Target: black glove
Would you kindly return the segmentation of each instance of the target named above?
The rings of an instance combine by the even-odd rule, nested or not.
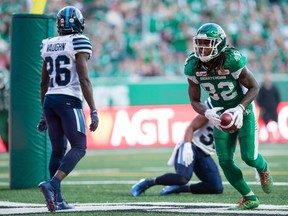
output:
[[[37,126],[38,131],[42,132],[46,130],[47,130],[47,124],[46,119],[44,114],[42,114],[39,122]]]
[[[99,121],[97,111],[96,109],[94,109],[90,110],[91,123],[90,126],[90,131],[95,131],[97,129]]]

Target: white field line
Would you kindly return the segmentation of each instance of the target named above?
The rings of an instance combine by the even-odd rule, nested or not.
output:
[[[76,208],[68,210],[63,210],[60,212],[76,212],[99,211],[121,211],[126,212],[135,211],[139,212],[160,213],[166,212],[175,213],[191,214],[195,213],[205,213],[205,215],[213,215],[217,214],[230,215],[233,213],[233,215],[249,215],[253,216],[260,215],[288,215],[288,205],[261,205],[256,209],[252,210],[234,211],[228,210],[227,208],[234,205],[222,203],[186,203],[164,202],[137,202],[135,203],[84,203],[80,204],[78,203],[72,204]],[[0,215],[22,214],[35,213],[48,213],[47,207],[43,204],[24,203],[10,202],[0,201]]]
[[[65,181],[65,180],[61,183],[64,185],[107,185],[116,184],[125,185],[129,185],[137,183],[137,181],[133,180],[128,180],[110,181]],[[288,182],[273,182],[273,185],[278,186],[288,186]],[[248,185],[259,185],[261,184],[256,182],[250,181],[252,182],[247,182]],[[9,183],[5,182],[0,182],[0,186],[9,186]],[[230,183],[226,181],[221,182],[225,185],[229,185]],[[188,183],[197,183],[197,181],[192,181]]]
[[[138,182],[139,181],[130,181],[132,180],[127,181],[123,180],[125,181],[63,181],[62,185],[63,184],[72,185],[80,185],[91,184],[89,185],[98,184],[104,184],[102,185],[109,184],[134,184]],[[273,182],[273,185],[278,186],[288,186],[288,182]],[[260,183],[254,182],[247,182],[247,184],[252,185],[261,185]],[[230,183],[226,181],[223,181],[224,186],[225,185],[229,185]],[[199,183],[196,181],[192,181],[188,183]]]

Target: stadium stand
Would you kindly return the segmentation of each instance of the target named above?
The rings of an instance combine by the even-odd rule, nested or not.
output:
[[[248,57],[250,69],[255,73],[263,73],[267,71],[274,73],[287,74],[288,39],[288,2],[279,0],[236,0],[228,1],[198,0],[147,0],[143,1],[131,0],[88,0],[84,1],[76,0],[66,0],[62,1],[48,0],[44,13],[54,14],[65,5],[73,5],[81,9],[89,24],[85,30],[85,34],[90,37],[94,48],[93,58],[90,62],[90,77],[140,77],[163,76],[168,77],[183,76],[183,67],[187,54],[193,51],[192,37],[199,26],[206,22],[215,22],[220,24],[226,31],[231,46],[236,46]],[[3,0],[0,16],[0,68],[5,68],[9,70],[10,58],[10,26],[13,13],[28,13],[30,8],[29,1],[23,0]]]

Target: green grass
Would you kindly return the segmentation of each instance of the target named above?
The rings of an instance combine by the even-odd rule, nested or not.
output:
[[[143,202],[173,202],[186,203],[205,202],[226,203],[230,204],[238,202],[241,197],[239,193],[228,184],[224,184],[224,193],[220,195],[198,195],[188,194],[173,195],[162,197],[158,194],[164,186],[156,186],[146,191],[146,193],[138,197],[131,197],[129,193],[130,189],[134,182],[142,178],[151,177],[155,177],[166,172],[174,172],[173,168],[166,165],[168,159],[172,150],[170,146],[160,148],[122,149],[98,150],[89,150],[86,155],[80,162],[72,173],[63,181],[62,192],[65,199],[70,203],[110,203]],[[0,153],[0,201],[5,201],[31,203],[43,203],[43,197],[38,188],[10,190],[8,185],[2,185],[8,183],[9,157],[9,153]],[[261,144],[260,151],[268,162],[274,178],[274,182],[284,183],[288,183],[288,164],[287,160],[288,144]],[[251,185],[252,190],[258,195],[262,204],[283,205],[287,205],[288,195],[288,187],[275,185],[273,193],[268,195],[263,192],[260,185]],[[253,170],[242,162],[239,156],[238,150],[236,154],[236,162],[241,168],[246,180],[255,182]],[[97,215],[136,215],[149,215],[149,213],[133,212],[97,212]],[[95,215],[95,212],[82,212],[80,213],[61,213],[56,215]],[[99,184],[99,181],[114,181],[119,183],[107,184]],[[83,185],[78,183],[82,181],[90,181]],[[226,180],[221,170],[222,179],[226,182]],[[197,177],[193,176],[192,181],[197,181]]]

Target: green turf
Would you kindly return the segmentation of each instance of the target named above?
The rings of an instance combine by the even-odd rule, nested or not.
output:
[[[224,193],[220,195],[197,195],[189,194],[171,195],[163,197],[159,196],[159,193],[164,186],[156,186],[146,191],[146,193],[138,197],[132,197],[128,194],[133,183],[143,178],[157,176],[167,172],[174,172],[173,168],[166,165],[168,159],[172,150],[171,146],[161,148],[121,149],[99,150],[89,150],[86,155],[71,174],[64,180],[62,187],[62,192],[65,199],[70,203],[92,203],[157,202],[176,202],[185,203],[206,202],[225,203],[232,204],[238,202],[241,197],[237,191],[228,184],[224,184]],[[5,153],[0,153],[0,201],[7,201],[31,203],[43,203],[43,198],[38,188],[10,190],[8,185],[3,185],[9,182],[9,177],[8,173],[9,167],[9,154]],[[260,151],[268,162],[274,178],[274,182],[284,183],[288,184],[288,164],[287,160],[288,144],[260,144]],[[252,190],[259,196],[261,204],[287,205],[288,195],[288,187],[275,185],[273,193],[268,195],[263,192],[260,185],[251,185]],[[236,161],[243,171],[244,176],[246,180],[255,182],[253,170],[242,162],[238,155],[239,147],[236,153]],[[149,213],[134,212],[130,213],[126,212],[98,212],[97,215],[136,215],[149,215]],[[56,215],[96,215],[90,212],[82,213],[61,213]],[[119,181],[119,183],[111,184],[93,184],[101,181]],[[89,181],[89,183],[82,185],[78,183],[82,181]],[[222,179],[226,182],[225,178],[221,171]],[[192,181],[197,181],[197,178],[193,176]]]

